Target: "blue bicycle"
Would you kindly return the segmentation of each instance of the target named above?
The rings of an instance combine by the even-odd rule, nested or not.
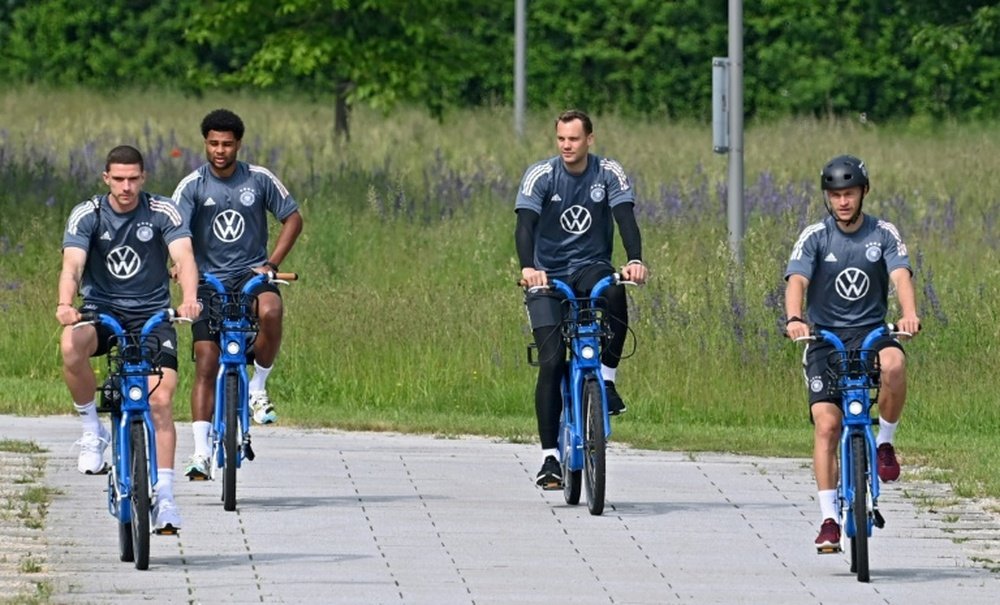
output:
[[[861,583],[870,580],[868,548],[868,539],[872,536],[873,528],[884,528],[885,521],[878,508],[879,480],[876,470],[876,443],[871,427],[879,421],[871,415],[871,409],[877,403],[881,374],[878,352],[872,348],[876,341],[885,336],[911,337],[910,333],[898,331],[890,324],[877,327],[867,334],[858,349],[847,349],[841,339],[834,333],[823,329],[798,341],[824,341],[833,345],[834,350],[829,357],[828,364],[833,390],[839,395],[842,411],[842,431],[839,448],[840,474],[837,490],[841,513],[840,524],[843,529],[842,540],[850,538],[851,569]]]
[[[248,361],[247,353],[258,333],[258,322],[255,309],[256,297],[252,292],[261,285],[268,283],[287,284],[298,277],[296,273],[276,273],[270,271],[253,276],[240,290],[229,291],[217,277],[210,273],[205,273],[202,278],[215,289],[209,304],[209,330],[219,335],[220,363],[216,381],[213,420],[210,436],[213,449],[211,458],[215,468],[223,469],[223,482],[222,499],[225,511],[236,510],[236,475],[244,460],[252,461],[255,456],[251,445],[248,377],[246,369]]]
[[[119,521],[119,553],[121,561],[133,561],[137,570],[148,570],[152,488],[158,482],[155,431],[150,411],[149,397],[159,384],[149,387],[149,378],[153,376],[163,377],[157,362],[161,342],[152,332],[162,322],[189,321],[176,315],[171,308],[155,314],[146,321],[138,333],[127,333],[115,317],[105,314],[83,313],[83,320],[75,325],[103,324],[114,334],[115,344],[108,356],[109,373],[100,390],[100,404],[98,411],[110,414],[112,463],[108,477],[108,511]]]
[[[562,335],[567,345],[569,360],[566,373],[561,382],[562,402],[559,443],[565,501],[573,506],[579,503],[582,488],[585,484],[589,512],[593,515],[602,515],[605,503],[606,473],[606,444],[611,434],[605,385],[601,375],[601,346],[611,336],[604,310],[598,303],[607,288],[614,285],[635,285],[635,282],[621,280],[620,275],[616,273],[599,281],[592,289],[589,297],[577,297],[572,287],[559,280],[552,280],[549,285],[529,290],[553,288],[564,296],[567,309],[562,327]]]

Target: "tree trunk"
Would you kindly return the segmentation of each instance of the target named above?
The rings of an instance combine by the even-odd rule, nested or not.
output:
[[[349,143],[350,139],[349,120],[350,106],[347,99],[347,95],[354,87],[354,83],[350,81],[342,81],[336,85],[335,115],[334,136],[335,140],[339,142]]]

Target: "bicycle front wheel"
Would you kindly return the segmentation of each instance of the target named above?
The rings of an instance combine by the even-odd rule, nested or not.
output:
[[[605,416],[599,383],[594,378],[586,381],[584,388],[583,406],[584,428],[584,468],[589,512],[593,515],[602,515],[604,508],[605,500],[606,453]]]
[[[147,453],[145,424],[140,420],[131,422],[131,478],[130,501],[132,509],[131,513],[131,535],[134,551],[134,563],[137,570],[148,570],[149,560],[150,518],[150,492],[148,458]]]
[[[238,448],[240,428],[238,419],[239,403],[239,383],[237,374],[233,371],[224,375],[224,399],[225,429],[223,437],[224,457],[223,480],[223,498],[224,510],[233,512],[236,508],[236,477],[238,462]]]
[[[852,516],[855,530],[851,545],[852,559],[852,571],[856,571],[858,582],[869,582],[868,539],[868,468],[867,443],[863,435],[856,434],[851,437],[852,475],[854,491],[852,504]]]

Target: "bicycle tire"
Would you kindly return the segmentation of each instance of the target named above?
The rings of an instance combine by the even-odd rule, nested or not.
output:
[[[569,407],[573,404],[564,400],[561,431],[562,435],[561,467],[563,479],[563,490],[565,502],[570,505],[578,505],[580,500],[582,478],[580,469],[574,471],[569,468],[572,457],[573,442]]]
[[[238,418],[239,404],[239,385],[237,373],[230,372],[224,375],[224,399],[225,429],[223,437],[224,457],[223,480],[223,493],[222,497],[224,510],[233,512],[236,508],[236,478],[238,463],[238,439],[240,431]]]
[[[131,515],[131,531],[134,550],[134,562],[136,569],[143,570],[148,569],[149,562],[150,520],[150,484],[149,465],[147,453],[145,423],[141,420],[134,420],[130,425],[131,439],[131,487],[130,491]]]
[[[602,400],[600,386],[596,380],[592,379],[587,381],[584,387],[583,403],[584,425],[584,465],[589,513],[596,516],[603,513],[605,502],[606,472],[606,446],[604,406]]]
[[[112,467],[108,474],[108,487],[109,509],[115,517],[118,528],[120,562],[134,562],[134,555],[131,521],[131,504],[127,501],[119,501],[118,496],[118,472],[121,455],[118,434],[118,427],[122,417],[111,415],[111,439]],[[123,521],[123,517],[129,519]]]
[[[854,527],[854,535],[851,546],[852,556],[852,571],[856,571],[858,582],[869,582],[868,537],[868,480],[867,476],[868,470],[867,442],[862,434],[856,434],[851,437],[852,476],[854,487],[854,495],[852,503],[852,511]]]

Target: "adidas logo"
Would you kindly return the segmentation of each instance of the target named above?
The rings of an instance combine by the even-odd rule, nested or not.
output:
[[[171,340],[167,340],[162,343],[163,348],[172,350],[175,348]]]
[[[552,202],[561,202],[562,200],[561,196],[558,195],[560,194],[555,194],[551,199]]]
[[[838,260],[836,256],[831,252],[824,259],[825,262],[837,262]]]
[[[205,202],[204,205],[205,207],[209,206],[213,206],[217,205],[213,198],[209,197]]]
[[[110,241],[112,238],[109,232],[105,231],[100,237],[101,240],[105,240]]]

